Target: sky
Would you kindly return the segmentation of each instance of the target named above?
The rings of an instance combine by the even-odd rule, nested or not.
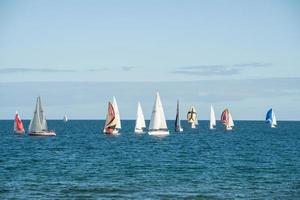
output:
[[[31,118],[34,107],[36,96],[41,94],[48,119],[62,118],[63,114],[68,114],[70,119],[104,119],[108,100],[115,94],[118,100],[121,116],[125,119],[135,119],[137,101],[140,100],[146,113],[146,118],[150,118],[155,92],[160,91],[167,118],[172,120],[175,116],[176,98],[182,101],[182,118],[185,118],[188,107],[194,105],[199,109],[199,119],[208,119],[209,104],[214,104],[219,114],[225,107],[231,108],[234,117],[238,119],[263,119],[267,109],[273,106],[279,120],[300,120],[300,1],[293,0],[251,1],[242,0],[178,1],[164,0],[143,1],[133,0],[124,1],[118,0],[102,1],[90,0],[82,1],[58,0],[30,1],[0,0],[0,119],[11,119],[16,109],[27,119]]]

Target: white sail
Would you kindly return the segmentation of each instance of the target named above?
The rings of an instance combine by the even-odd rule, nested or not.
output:
[[[135,132],[141,132],[144,130],[142,129],[146,127],[145,122],[145,121],[142,109],[140,103],[141,102],[138,102],[137,115],[135,128]]]
[[[39,95],[37,102],[38,100],[39,108],[39,115],[42,128],[42,130],[48,130],[47,123],[45,116],[44,110],[43,110],[40,96]]]
[[[113,95],[113,100],[112,104],[114,108],[116,121],[116,127],[114,128],[118,129],[121,129],[121,122],[120,115],[116,99]]]
[[[276,112],[272,111],[272,121],[271,126],[273,127],[277,126],[277,122],[276,118],[275,113]]]
[[[231,115],[231,113],[228,113],[229,120],[228,125],[229,127],[233,127],[234,125],[233,119]]]
[[[40,119],[40,105],[39,101],[40,101],[38,97],[36,104],[36,107],[34,113],[34,115],[31,121],[30,122],[29,128],[29,132],[41,132],[43,130],[42,125]]]
[[[64,115],[63,121],[66,122],[68,121],[67,115]]]
[[[153,109],[150,123],[149,128],[149,130],[168,130],[165,117],[162,104],[160,98],[159,94],[157,91],[155,102]]]
[[[212,105],[211,104],[210,115],[210,129],[211,129],[215,128],[213,127],[216,126],[216,120],[214,110]]]

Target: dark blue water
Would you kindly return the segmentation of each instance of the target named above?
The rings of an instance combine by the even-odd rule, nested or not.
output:
[[[120,136],[108,136],[101,133],[104,121],[69,121],[66,125],[61,121],[49,121],[48,126],[56,130],[58,136],[45,138],[16,135],[12,133],[13,121],[1,121],[0,122],[0,199],[16,198],[21,199],[62,199],[66,198],[77,199],[116,199],[120,198],[141,199],[257,199],[300,199],[300,122],[279,122],[278,129],[270,129],[264,122],[242,121],[236,121],[236,130],[226,133],[220,126],[214,131],[208,130],[208,122],[200,122],[200,128],[195,130],[188,129],[187,124],[183,123],[185,131],[179,135],[173,132],[168,136],[163,138],[152,137],[146,134],[140,135],[133,134],[134,121],[123,121],[123,129]],[[173,121],[168,121],[169,127],[173,127]],[[28,126],[27,120],[24,126]]]

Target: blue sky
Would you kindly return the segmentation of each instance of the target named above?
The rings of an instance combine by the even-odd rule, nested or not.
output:
[[[135,93],[149,89],[149,95],[144,92],[146,102],[152,95],[151,104],[146,103],[145,109],[151,111],[155,90],[163,90],[166,94],[161,94],[167,107],[166,114],[168,118],[173,119],[173,101],[178,98],[184,99],[183,105],[187,107],[191,104],[195,104],[204,111],[211,102],[219,105],[221,109],[226,106],[236,108],[236,117],[240,119],[259,119],[268,107],[272,106],[280,112],[279,119],[299,119],[300,107],[299,98],[300,56],[300,1],[257,1],[223,1],[219,0],[205,1],[97,1],[57,1],[28,1],[0,0],[0,109],[5,112],[0,114],[0,119],[10,118],[15,109],[24,110],[24,116],[30,119],[36,95],[41,94],[48,108],[48,118],[57,118],[69,111],[74,118],[104,118],[106,102],[113,95],[119,96],[125,118],[134,118],[135,109],[132,111],[136,103],[131,101],[132,108],[122,103],[122,99],[131,98],[126,92],[113,89],[103,94],[94,95],[92,90],[87,90],[88,82],[112,82],[121,86],[128,82],[156,82],[152,85],[135,84],[141,87],[131,87],[124,89],[133,90]],[[80,103],[80,109],[75,109],[78,103],[74,98],[64,96],[62,91],[71,91],[71,82],[78,82],[84,90],[76,90],[76,98],[88,99],[92,104]],[[21,106],[19,102],[9,103],[9,98],[19,98],[17,89],[25,83],[31,86],[30,94],[24,91],[24,95],[31,100]],[[55,82],[59,92],[50,96],[52,84],[36,85],[34,81]],[[222,87],[235,87],[230,92],[223,94],[216,84],[217,82]],[[68,100],[68,108],[61,106],[57,99]],[[189,89],[185,88],[187,81],[198,82]],[[272,95],[262,97],[265,91],[273,91]],[[185,89],[177,98],[176,92],[167,92]],[[171,82],[175,84],[163,85],[163,82]],[[244,95],[248,89],[252,95]],[[204,112],[202,118],[209,118]],[[98,113],[96,106],[102,107]]]

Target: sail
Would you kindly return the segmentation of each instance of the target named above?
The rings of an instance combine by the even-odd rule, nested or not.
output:
[[[212,105],[211,104],[210,117],[210,126],[211,130],[215,125],[216,127],[216,120],[214,110]]]
[[[29,128],[29,132],[41,132],[43,130],[42,127],[40,119],[40,110],[39,105],[40,107],[39,99],[38,97],[36,104],[36,106],[32,120],[30,122]]]
[[[145,121],[142,109],[140,103],[141,102],[138,102],[137,117],[136,122],[135,129],[141,129],[146,127],[145,122]]]
[[[179,113],[179,102],[177,99],[177,109],[175,123],[175,131],[177,131],[177,132],[181,130],[180,116]]]
[[[195,108],[193,105],[188,112],[187,117],[188,123],[198,125],[197,113]]]
[[[275,112],[273,110],[272,121],[272,125],[275,126],[277,125],[277,120],[276,119]]]
[[[41,97],[39,95],[37,102],[38,100],[39,107],[39,111],[38,111],[39,113],[40,121],[42,128],[42,130],[48,130],[47,123],[45,116],[44,110],[43,110],[41,101]]]
[[[14,126],[14,131],[17,132],[24,132],[24,127],[22,122],[18,113],[16,111]]]
[[[234,125],[233,119],[231,114],[229,111],[228,118],[229,118],[228,125],[229,127],[233,127]]]
[[[120,115],[116,99],[113,95],[113,102],[112,104],[114,108],[116,121],[116,127],[114,128],[118,129],[121,129],[121,124]]]
[[[266,123],[270,123],[271,124],[272,123],[273,115],[273,109],[271,109],[273,108],[269,109],[266,115],[266,120],[265,118],[266,122]]]
[[[116,127],[116,121],[114,108],[112,104],[112,103],[109,102],[108,105],[108,110],[106,118],[105,127],[103,128],[109,128],[107,127],[114,128]]]
[[[228,109],[226,109],[222,112],[221,117],[221,122],[225,125],[227,126],[229,123],[229,113]]]
[[[150,130],[156,130],[163,129],[167,129],[167,126],[165,117],[162,104],[160,98],[159,93],[157,92],[155,101],[154,105],[150,122],[149,129]]]
[[[66,122],[68,121],[67,115],[64,115],[63,121]]]

